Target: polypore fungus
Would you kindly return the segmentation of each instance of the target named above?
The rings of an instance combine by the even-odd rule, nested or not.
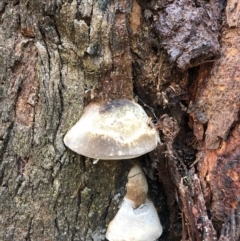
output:
[[[148,188],[146,179],[144,174],[139,167],[140,166],[135,165],[131,170],[128,176],[127,193],[120,208],[118,212],[114,218],[110,223],[107,230],[106,237],[109,241],[155,241],[162,233],[162,226],[159,219],[157,212],[152,202],[147,198],[147,194]]]
[[[64,138],[64,142],[69,148],[77,153],[91,158],[100,159],[128,159],[137,157],[151,151],[156,148],[158,142],[160,141],[159,136],[156,130],[148,125],[148,117],[142,107],[135,102],[124,99],[120,99],[101,103],[94,103],[89,105],[84,109],[84,113],[80,119],[67,133]]]

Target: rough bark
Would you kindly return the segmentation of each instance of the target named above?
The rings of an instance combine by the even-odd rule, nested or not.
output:
[[[101,161],[96,164],[91,160],[77,155],[66,149],[63,143],[63,137],[66,132],[80,117],[84,106],[91,101],[99,101],[103,99],[124,98],[133,99],[132,76],[132,59],[130,49],[130,22],[132,7],[132,1],[1,1],[0,6],[0,75],[1,84],[0,88],[1,108],[1,145],[0,154],[1,158],[0,175],[1,193],[0,216],[0,240],[104,240],[107,225],[115,214],[125,192],[126,176],[134,161]]]
[[[95,165],[89,160],[78,156],[66,149],[62,140],[65,133],[77,120],[80,116],[83,108],[85,93],[96,85],[98,79],[108,68],[112,69],[113,61],[109,47],[111,23],[115,18],[114,3],[108,12],[103,11],[107,3],[84,1],[80,3],[74,1],[61,3],[38,1],[2,1],[1,6],[0,44],[1,48],[1,172],[1,202],[0,209],[1,217],[0,240],[104,240],[106,225],[113,216],[111,212],[112,206],[116,208],[124,191],[125,176],[133,162],[102,162]],[[106,54],[96,56],[99,45]],[[127,84],[131,86],[131,80]],[[128,88],[130,94],[132,88]]]
[[[239,3],[236,1],[228,1],[226,8],[226,18],[224,15],[221,39],[221,58],[213,63],[210,69],[206,68],[203,71],[204,65],[200,68],[197,80],[198,90],[194,98],[193,107],[195,110],[191,113],[194,120],[200,109],[206,117],[207,122],[195,121],[201,126],[206,126],[205,137],[202,139],[204,147],[198,151],[203,153],[203,159],[198,165],[199,175],[203,189],[206,203],[211,204],[210,211],[213,219],[219,226],[231,216],[232,224],[235,228],[230,228],[225,236],[231,240],[239,240],[239,222],[237,213],[239,209],[239,196],[240,192],[239,185],[239,154],[240,150],[239,145],[240,128],[239,123],[240,94],[239,90],[240,86],[239,81],[239,57],[238,53],[240,49],[239,40]]]
[[[63,145],[63,135],[80,117],[84,107],[90,102],[121,98],[134,99],[143,106],[159,130],[163,144],[154,151],[138,160],[147,176],[150,196],[159,212],[164,231],[160,240],[238,240],[239,236],[239,119],[239,24],[239,4],[237,0],[228,1],[226,8],[223,1],[186,1],[86,0],[55,1],[1,0],[0,5],[0,194],[0,240],[69,240],[96,241],[105,240],[106,227],[117,211],[125,192],[126,176],[135,160],[95,162],[70,151]]]

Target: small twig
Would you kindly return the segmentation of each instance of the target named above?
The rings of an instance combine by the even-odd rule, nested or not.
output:
[[[148,108],[153,115],[157,122],[158,119],[156,115],[155,114],[155,109],[152,107],[148,105],[144,102],[143,103],[143,99],[142,101],[141,98],[139,96],[135,95],[135,96],[139,101],[140,99],[140,101],[144,106]]]

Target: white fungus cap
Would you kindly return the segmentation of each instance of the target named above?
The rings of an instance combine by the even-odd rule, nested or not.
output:
[[[64,143],[72,150],[79,154],[96,159],[128,159],[137,157],[151,151],[156,148],[158,142],[160,141],[159,136],[156,130],[148,125],[148,117],[142,107],[135,102],[124,99],[120,99],[102,103],[94,103],[89,105],[84,109],[84,113],[80,119],[67,133],[64,138]]]
[[[109,241],[154,241],[159,238],[162,233],[162,226],[159,219],[158,215],[153,203],[147,198],[147,192],[148,188],[146,178],[144,174],[138,165],[134,165],[128,174],[127,191],[126,195],[120,208],[118,212],[114,218],[110,223],[107,230],[106,237]]]
[[[120,209],[114,219],[110,223],[107,230],[106,237],[109,241],[154,241],[159,238],[162,233],[162,226],[159,219],[157,212],[152,202],[148,198],[145,203],[138,208],[134,209],[134,203],[130,200],[125,197]]]

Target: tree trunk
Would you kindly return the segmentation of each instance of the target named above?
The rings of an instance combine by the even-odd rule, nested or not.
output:
[[[138,101],[152,119],[159,131],[162,142],[156,150],[137,159],[148,178],[149,194],[157,209],[165,231],[159,240],[220,240],[238,240],[240,235],[239,204],[239,152],[240,131],[239,120],[239,39],[239,3],[235,0],[229,0],[226,7],[218,0],[202,1],[186,0],[182,1],[106,0],[33,1],[23,0],[1,0],[0,5],[0,184],[0,240],[6,241],[39,240],[68,240],[97,241],[104,240],[107,226],[116,213],[125,193],[126,177],[135,160],[109,161],[101,160],[97,162],[72,152],[63,144],[63,137],[81,116],[84,107],[91,102],[123,98]]]

